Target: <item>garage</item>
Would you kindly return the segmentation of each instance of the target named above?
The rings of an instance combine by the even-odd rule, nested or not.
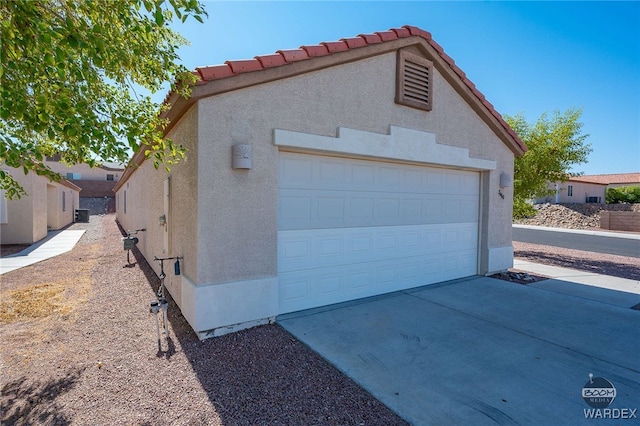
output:
[[[419,287],[468,276],[494,274],[514,266],[511,235],[514,158],[527,148],[494,108],[427,31],[408,26],[254,57],[196,68],[197,81],[188,100],[173,92],[168,97],[166,137],[186,148],[188,156],[169,170],[157,169],[145,158],[146,149],[138,150],[116,188],[119,198],[126,191],[128,209],[118,209],[118,220],[125,229],[146,229],[144,243],[137,246],[148,260],[160,253],[182,257],[180,276],[169,274],[167,288],[196,334],[205,339],[276,321],[283,314]]]
[[[278,293],[280,314],[357,299],[473,275],[478,272],[478,234],[480,187],[480,177],[478,172],[410,164],[280,151],[278,185]]]

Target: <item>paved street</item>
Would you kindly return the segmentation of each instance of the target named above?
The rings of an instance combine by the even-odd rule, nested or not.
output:
[[[576,230],[519,225],[513,225],[513,241],[552,246],[616,255],[640,258],[640,234],[631,234],[607,232]]]

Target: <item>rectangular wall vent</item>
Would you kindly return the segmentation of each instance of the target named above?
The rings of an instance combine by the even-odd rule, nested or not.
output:
[[[403,105],[428,111],[432,109],[433,99],[433,66],[432,62],[420,56],[403,51],[398,51],[397,78],[396,103]]]

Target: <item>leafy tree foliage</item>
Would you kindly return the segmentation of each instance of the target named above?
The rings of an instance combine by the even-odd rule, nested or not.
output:
[[[162,128],[168,124],[159,118],[160,107],[152,102],[149,96],[137,96],[133,89],[141,86],[152,92],[158,91],[166,81],[174,81],[173,89],[187,97],[195,76],[178,63],[177,49],[188,42],[168,26],[174,19],[183,21],[191,17],[201,22],[206,13],[202,5],[196,0],[121,0],[113,1],[83,0],[0,0],[0,163],[57,180],[62,178],[47,167],[44,158],[59,153],[67,164],[86,162],[93,166],[99,160],[126,162],[130,152],[145,144],[147,156],[153,157],[156,167],[179,160],[183,154],[183,148],[162,137]],[[18,197],[25,192],[10,175],[0,170],[0,187],[12,198]]]
[[[528,151],[523,155],[515,159],[514,182],[514,217],[524,217],[533,215],[533,209],[530,203],[533,198],[552,195],[555,190],[549,188],[549,182],[565,181],[572,175],[569,171],[573,165],[586,163],[588,155],[591,151],[590,145],[584,143],[588,136],[581,133],[582,124],[579,120],[582,113],[581,109],[570,109],[563,113],[555,111],[550,118],[546,112],[535,123],[529,124],[523,115],[505,116],[505,119],[528,147]]]
[[[640,185],[635,185],[633,186],[629,186],[614,188],[607,188],[605,197],[607,204],[624,203],[640,203]]]

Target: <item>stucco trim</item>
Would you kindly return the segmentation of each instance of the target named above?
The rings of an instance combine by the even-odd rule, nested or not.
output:
[[[512,245],[508,245],[510,246],[489,248],[488,251],[488,270],[486,275],[489,275],[506,270],[513,267],[514,249]]]
[[[279,129],[274,130],[274,144],[281,148],[297,149],[353,155],[364,157],[379,158],[477,170],[494,170],[498,167],[495,161],[469,157],[469,149],[452,146],[437,143],[435,134],[390,125],[390,134],[386,135],[342,127],[338,128],[337,137],[318,135]]]
[[[262,279],[225,283],[221,284],[197,285],[183,275],[181,285],[181,312],[201,339],[223,335],[258,325],[274,322],[278,309],[278,277],[271,277]]]

